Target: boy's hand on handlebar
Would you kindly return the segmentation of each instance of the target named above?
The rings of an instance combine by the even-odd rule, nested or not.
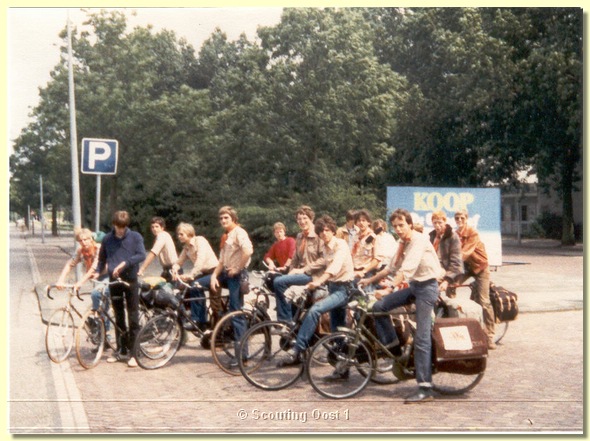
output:
[[[175,278],[184,282],[188,283],[193,281],[193,277],[189,274],[178,275],[178,273]]]
[[[310,282],[306,285],[306,289],[313,291],[317,289],[320,285],[314,282]]]
[[[213,291],[217,291],[219,287],[219,283],[214,273],[211,277],[210,282],[210,289]]]
[[[125,267],[125,262],[121,262],[113,271],[113,276],[114,278],[118,278],[120,277],[120,273]]]
[[[357,284],[360,287],[364,287],[369,285],[370,283],[368,278],[363,278],[359,280]]]

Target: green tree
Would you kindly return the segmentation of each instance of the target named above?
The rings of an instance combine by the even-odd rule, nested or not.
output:
[[[583,11],[578,8],[534,8],[523,10],[519,9],[511,10],[520,23],[521,32],[515,39],[514,43],[521,51],[519,81],[523,86],[518,96],[518,106],[512,130],[526,155],[530,157],[541,184],[553,188],[562,199],[563,226],[562,233],[562,245],[575,244],[573,193],[580,179],[580,162],[582,155],[582,96],[583,74],[582,33]]]
[[[397,152],[392,161],[392,178],[407,183],[430,185],[454,185],[467,186],[482,185],[490,181],[497,182],[513,175],[523,165],[516,161],[505,162],[505,157],[499,162],[489,154],[496,145],[495,141],[498,137],[497,126],[504,128],[507,108],[506,102],[513,94],[513,79],[514,67],[510,57],[512,49],[502,40],[491,36],[479,9],[467,8],[418,8],[414,9],[371,9],[366,13],[376,25],[376,46],[381,59],[419,88],[419,93],[410,101],[399,124],[404,145]]]

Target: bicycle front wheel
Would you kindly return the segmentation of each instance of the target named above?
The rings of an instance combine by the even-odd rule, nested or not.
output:
[[[89,369],[95,367],[99,362],[103,352],[106,337],[104,323],[98,312],[89,309],[82,318],[82,322],[79,326],[76,332],[76,353],[78,361],[84,368]]]
[[[68,357],[73,347],[75,336],[75,327],[73,318],[71,312],[65,308],[61,308],[54,311],[48,319],[45,339],[46,349],[48,355],[51,360],[56,363],[61,363]]]
[[[297,332],[284,323],[275,321],[266,321],[252,327],[244,334],[240,343],[238,361],[240,371],[247,381],[259,388],[266,390],[278,390],[288,387],[297,381],[302,375],[304,368],[303,362],[293,365],[283,366],[283,362],[289,358],[288,351],[294,347]]]
[[[262,320],[250,311],[242,311],[240,310],[227,314],[218,322],[213,331],[211,338],[211,346],[212,356],[216,364],[225,372],[235,376],[240,375],[236,354],[236,348],[239,348],[239,341],[236,337],[234,329],[235,318],[243,321],[246,330],[258,323]]]
[[[176,315],[170,311],[154,316],[142,327],[137,336],[135,342],[133,352],[139,366],[145,369],[152,370],[162,367],[168,363],[178,351],[181,342],[183,329]]]
[[[361,341],[355,342],[354,336],[346,333],[334,333],[321,338],[312,349],[308,361],[308,374],[311,385],[317,392],[326,397],[334,399],[349,398],[359,393],[366,387],[372,376],[373,368],[373,357],[369,348]],[[316,361],[324,359],[328,360],[327,364]]]

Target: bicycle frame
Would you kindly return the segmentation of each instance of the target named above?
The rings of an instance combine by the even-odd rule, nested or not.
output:
[[[78,310],[72,302],[72,298],[74,297],[74,293],[77,298],[81,301],[85,300],[80,296],[80,292],[78,290],[74,290],[75,285],[71,284],[67,285],[60,285],[67,290],[68,297],[66,304],[62,307],[68,312],[74,311],[77,314],[78,318],[82,318],[83,314]],[[54,284],[47,286],[46,290],[46,294],[49,299],[54,300],[54,297],[51,296],[51,290],[59,287]]]

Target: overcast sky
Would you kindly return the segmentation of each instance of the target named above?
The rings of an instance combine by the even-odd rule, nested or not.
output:
[[[55,8],[8,8],[8,121],[7,126],[9,139],[14,140],[31,120],[27,116],[38,103],[38,89],[45,86],[50,79],[50,72],[59,60],[59,49],[61,42],[58,35],[66,26],[68,14],[74,26],[81,28],[87,15],[79,9]],[[151,23],[155,30],[166,29],[173,30],[178,38],[183,37],[198,51],[201,45],[211,34],[216,27],[221,28],[231,41],[237,39],[241,33],[245,33],[251,40],[255,37],[257,27],[277,24],[280,20],[281,8],[132,8],[124,10],[128,19],[128,30],[138,26],[144,27]],[[136,16],[131,15],[132,10],[137,12]]]

